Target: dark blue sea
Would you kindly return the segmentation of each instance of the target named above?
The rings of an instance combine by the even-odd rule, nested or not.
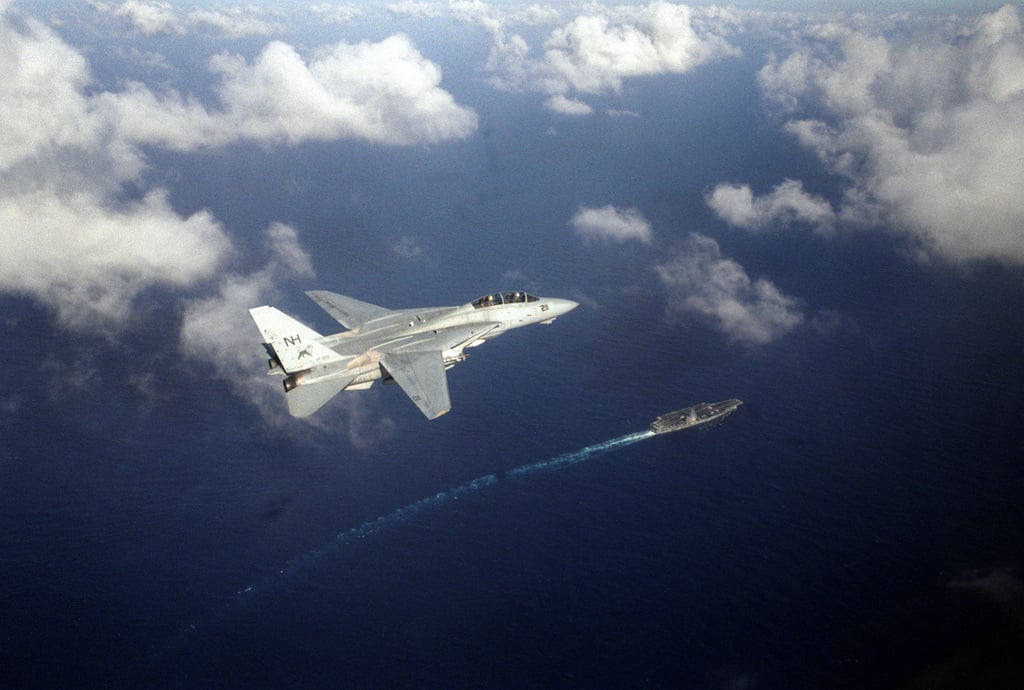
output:
[[[328,289],[396,308],[463,303],[492,290],[522,288],[583,303],[551,326],[526,328],[482,346],[448,374],[454,410],[428,423],[396,387],[378,387],[324,407],[314,423],[271,424],[207,363],[183,356],[179,344],[186,295],[149,289],[118,337],[62,328],[42,306],[17,296],[0,298],[3,363],[0,379],[0,688],[873,688],[1024,687],[1024,317],[1024,274],[1018,267],[920,265],[883,229],[825,239],[798,227],[785,236],[730,230],[707,210],[702,194],[721,181],[743,181],[762,193],[788,176],[835,200],[843,190],[760,109],[755,75],[765,56],[750,50],[745,56],[662,82],[637,78],[605,105],[636,110],[642,117],[553,120],[533,94],[496,93],[473,80],[472,61],[445,62],[446,87],[480,114],[481,130],[467,141],[400,149],[347,142],[275,148],[241,144],[208,156],[147,151],[153,177],[165,176],[178,214],[208,208],[239,244],[231,271],[250,274],[267,262],[260,231],[274,220],[293,224],[318,273],[278,285],[282,308],[324,331],[332,326],[301,290]],[[652,266],[668,259],[693,231],[713,236],[752,278],[765,277],[800,302],[805,324],[766,346],[735,343],[700,318],[673,321]],[[578,206],[640,208],[657,237],[652,246],[586,247],[566,225]],[[644,430],[654,416],[683,406],[735,397],[745,404],[718,426],[591,449]],[[390,249],[407,235],[423,250],[413,264]],[[254,375],[262,377],[264,354],[251,328]],[[421,49],[441,61],[443,49],[424,40]]]
[[[550,327],[492,342],[449,374],[456,411],[436,422],[426,423],[394,387],[368,393],[402,431],[364,450],[321,432],[297,439],[262,427],[254,413],[170,363],[154,385],[172,391],[140,406],[135,392],[112,376],[115,361],[91,360],[101,382],[64,398],[26,378],[69,347],[60,333],[7,327],[5,385],[19,394],[19,411],[4,418],[0,512],[4,687],[942,687],[945,678],[1020,677],[1020,630],[1013,603],[1021,559],[1024,342],[1019,299],[990,300],[993,284],[1010,296],[1021,275],[994,266],[968,276],[938,271],[916,274],[881,254],[871,257],[894,297],[881,308],[842,304],[843,316],[753,352],[725,344],[713,334],[673,330],[642,319],[625,305],[579,310]],[[644,429],[651,417],[684,404],[736,396],[746,404],[717,427],[656,437],[579,457],[579,450]],[[516,468],[575,454],[575,462],[517,474]],[[32,318],[32,306],[8,300],[12,320]]]

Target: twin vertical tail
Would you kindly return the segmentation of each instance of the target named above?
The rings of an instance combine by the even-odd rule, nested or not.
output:
[[[248,310],[281,368],[288,376],[284,384],[289,411],[293,416],[304,417],[313,413],[348,385],[353,377],[337,376],[322,380],[310,371],[315,368],[321,370],[327,365],[343,361],[342,357],[321,343],[322,335],[272,306],[262,306]]]

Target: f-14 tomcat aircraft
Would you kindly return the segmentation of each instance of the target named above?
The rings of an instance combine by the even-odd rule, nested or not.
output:
[[[547,324],[578,306],[577,302],[555,298],[541,298],[522,292],[493,293],[461,306],[392,310],[326,291],[312,291],[305,293],[349,330],[325,337],[273,307],[261,306],[248,310],[265,339],[264,345],[271,357],[269,374],[282,376],[289,412],[295,417],[308,417],[340,391],[368,389],[376,379],[397,383],[429,420],[440,416],[451,409],[445,370],[466,359],[465,349],[475,347],[511,329],[535,323]]]

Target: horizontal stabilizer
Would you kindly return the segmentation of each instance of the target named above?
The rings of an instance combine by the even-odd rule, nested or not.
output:
[[[288,373],[342,360],[341,356],[320,343],[321,335],[295,319],[270,306],[262,306],[249,310],[266,343],[270,345],[284,370]]]
[[[305,293],[347,329],[353,329],[364,323],[390,314],[392,310],[335,293],[321,290],[319,291],[309,291]]]
[[[289,412],[293,417],[307,417],[319,409],[344,388],[352,378],[343,378],[304,385],[300,385],[287,392],[286,396]]]

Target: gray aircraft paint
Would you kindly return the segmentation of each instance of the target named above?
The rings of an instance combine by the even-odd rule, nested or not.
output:
[[[574,301],[557,298],[541,298],[519,291],[490,294],[460,306],[392,310],[327,291],[311,291],[306,294],[348,330],[326,337],[273,307],[264,305],[249,310],[265,341],[270,360],[270,374],[281,375],[290,413],[298,418],[311,415],[342,390],[363,390],[381,379],[397,383],[429,420],[441,416],[452,408],[445,371],[465,359],[464,349],[477,346],[512,329],[536,323],[548,324],[579,305]]]

